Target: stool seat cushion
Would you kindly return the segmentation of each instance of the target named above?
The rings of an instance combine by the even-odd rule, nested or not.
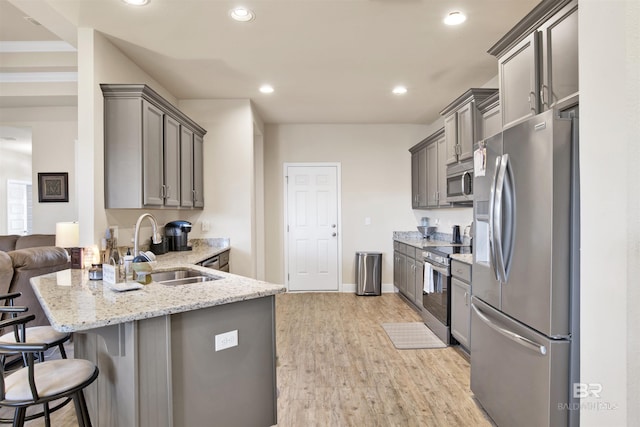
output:
[[[40,399],[59,396],[88,382],[96,372],[97,368],[92,362],[82,359],[62,359],[35,363],[34,368],[35,383]],[[34,399],[29,386],[28,368],[22,368],[5,378],[5,401],[0,401],[0,405],[4,404],[8,405],[12,402],[28,401]]]
[[[54,329],[50,326],[36,326],[27,328],[26,335],[28,342],[50,344],[65,340],[69,335],[69,333],[59,332]],[[0,336],[0,342],[9,343],[16,343],[14,332],[10,332]]]

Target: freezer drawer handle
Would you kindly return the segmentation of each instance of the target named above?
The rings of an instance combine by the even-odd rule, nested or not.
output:
[[[472,303],[472,307],[476,313],[485,324],[490,327],[497,332],[517,343],[526,347],[536,352],[538,352],[542,355],[546,355],[547,351],[546,346],[537,343],[531,340],[506,329],[502,327],[497,325],[484,315],[481,311],[476,305]]]

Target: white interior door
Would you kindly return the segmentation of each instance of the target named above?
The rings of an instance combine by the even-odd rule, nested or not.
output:
[[[286,277],[290,291],[339,291],[339,270],[338,201],[338,166],[289,166],[285,166],[286,180],[286,211],[287,256]]]
[[[7,234],[23,235],[31,233],[31,183],[27,183],[18,181],[8,180],[7,185]]]

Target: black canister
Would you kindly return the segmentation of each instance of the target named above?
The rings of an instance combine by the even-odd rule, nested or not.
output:
[[[461,234],[459,225],[454,225],[453,228],[452,233],[453,237],[452,239],[452,243],[457,244],[461,244],[462,242]]]

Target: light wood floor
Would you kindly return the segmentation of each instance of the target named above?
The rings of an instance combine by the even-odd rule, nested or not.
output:
[[[289,293],[277,296],[277,350],[278,358],[277,379],[279,392],[278,405],[278,427],[324,426],[492,426],[491,422],[474,399],[469,388],[469,363],[456,349],[396,350],[380,325],[385,322],[408,322],[421,321],[419,315],[408,307],[397,295],[390,294],[374,297],[359,297],[352,294],[336,293]],[[52,425],[64,427],[77,427],[73,405],[68,406],[52,416]],[[27,426],[44,426],[43,420],[33,420]]]

